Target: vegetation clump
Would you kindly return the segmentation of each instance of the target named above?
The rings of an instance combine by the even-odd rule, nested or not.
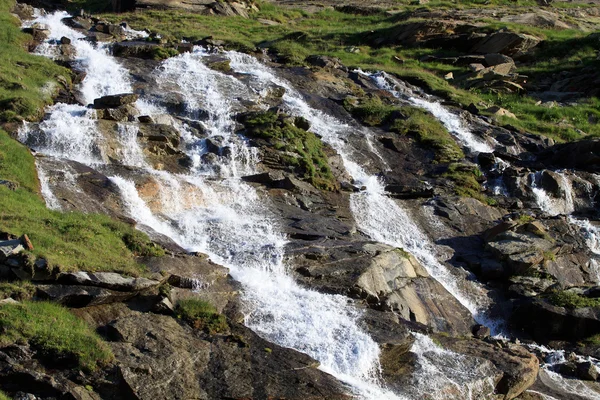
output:
[[[301,127],[308,128],[308,122],[302,118],[296,118],[269,111],[247,114],[242,119],[248,136],[264,139],[274,148],[279,151],[281,160],[285,165],[291,168],[298,174],[317,188],[327,190],[334,190],[338,187],[329,166],[322,142],[315,134]]]
[[[9,12],[16,2],[12,0],[0,0],[0,43],[3,43],[0,47],[0,121],[19,121],[23,119],[31,119],[41,116],[45,105],[50,104],[58,89],[56,82],[59,78],[64,81],[68,81],[70,74],[67,69],[58,65],[51,60],[47,58],[29,54],[26,50],[27,43],[31,41],[31,36],[21,32],[19,20]]]
[[[448,131],[434,116],[427,112],[418,108],[409,106],[404,106],[398,110],[405,118],[396,118],[392,126],[392,130],[402,134],[407,134],[414,135],[419,143],[435,150],[436,154],[436,161],[442,163],[456,162],[464,158],[464,154],[462,150]]]
[[[53,365],[60,364],[65,366],[65,368],[76,367],[86,371],[93,371],[113,361],[113,355],[110,349],[88,325],[64,308],[55,304],[44,302],[31,302],[27,301],[22,303],[0,305],[0,345],[5,346],[10,344],[27,342],[37,350],[42,359],[52,360]]]
[[[31,298],[35,292],[35,286],[31,282],[25,281],[16,281],[12,282],[0,282],[0,299],[12,298],[12,299],[20,301],[26,300]]]
[[[108,271],[136,275],[142,274],[145,269],[137,260],[137,256],[160,256],[165,252],[150,241],[146,235],[136,230],[131,226],[103,215],[74,212],[65,213],[49,210],[39,194],[38,181],[34,159],[26,147],[14,140],[5,132],[0,129],[0,178],[18,183],[18,187],[15,191],[0,184],[0,230],[17,235],[28,234],[34,246],[33,255],[46,259],[50,264],[64,270]]]
[[[557,291],[552,291],[548,297],[548,300],[554,305],[571,309],[587,307],[600,307],[600,298],[589,298],[579,294],[569,291],[562,290],[564,291],[555,290]]]
[[[487,202],[486,196],[482,193],[482,189],[478,179],[481,178],[482,174],[478,167],[473,165],[467,165],[459,163],[452,163],[442,175],[442,177],[449,179],[454,183],[454,190],[456,194],[462,197],[471,197],[479,200],[483,202]]]
[[[209,334],[222,333],[228,329],[228,325],[225,316],[219,314],[213,305],[206,301],[195,299],[185,299],[177,302],[176,311],[177,316],[192,325],[195,329],[202,330]]]

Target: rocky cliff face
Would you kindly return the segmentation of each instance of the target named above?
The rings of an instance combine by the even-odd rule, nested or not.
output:
[[[166,256],[139,259],[146,269],[143,278],[88,271],[64,272],[19,254],[28,241],[11,237],[0,243],[1,276],[33,282],[29,297],[64,304],[107,340],[115,361],[99,370],[74,372],[43,360],[35,343],[15,343],[0,348],[0,388],[19,398],[337,399],[388,396],[489,399],[535,398],[537,392],[577,399],[598,391],[596,361],[575,355],[600,356],[596,337],[600,329],[595,200],[600,189],[595,168],[599,145],[595,140],[563,145],[496,124],[494,120],[449,105],[392,76],[358,73],[332,58],[314,56],[303,69],[280,64],[261,54],[244,55],[202,42],[209,47],[178,46],[165,62],[149,59],[165,46],[157,41],[125,40],[125,29],[82,15],[62,20],[84,41],[108,40],[110,45],[102,57],[120,57],[102,78],[125,75],[125,93],[107,93],[99,82],[91,99],[85,91],[86,67],[76,49],[69,53],[52,35],[47,43],[84,83],[72,88],[46,117],[20,130],[19,139],[36,151],[37,166],[57,210],[107,214],[137,226],[166,252]],[[487,69],[509,64],[539,43],[525,35],[504,33],[482,36],[471,26],[442,22],[406,26],[382,36],[395,43],[456,40],[482,56],[484,74],[508,75]],[[225,322],[216,330],[205,321],[187,319],[180,305],[191,299],[210,303]],[[437,122],[454,144],[440,147],[418,135],[428,127],[413,121],[422,115]],[[365,115],[366,104],[376,104],[387,110],[384,116]],[[228,7],[237,10],[235,3],[198,3],[184,8]],[[559,379],[582,385],[588,393],[574,395]],[[555,361],[551,350],[574,352],[571,358]],[[382,370],[359,370],[368,361]],[[490,337],[501,332],[512,340]],[[372,39],[382,45],[380,31]],[[137,6],[156,6],[146,0]]]

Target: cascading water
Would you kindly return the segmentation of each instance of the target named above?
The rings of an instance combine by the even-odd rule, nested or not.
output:
[[[384,72],[379,72],[372,74],[366,74],[359,70],[358,72],[368,76],[382,89],[388,91],[398,98],[406,97],[406,100],[417,107],[424,109],[430,112],[442,123],[451,134],[455,135],[460,142],[470,150],[475,153],[484,152],[488,153],[493,151],[492,146],[475,137],[471,131],[464,125],[459,116],[454,114],[438,102],[433,101],[417,96],[413,93],[404,96],[396,89],[396,85],[393,78]]]
[[[231,61],[231,66],[236,72],[248,74],[255,77],[254,83],[258,92],[265,91],[272,84],[276,84],[286,89],[283,99],[290,114],[302,116],[311,123],[311,131],[316,133],[342,156],[346,169],[355,181],[367,188],[363,192],[352,195],[351,202],[354,217],[360,229],[377,241],[407,250],[421,261],[433,277],[437,280],[475,316],[483,322],[484,314],[481,306],[486,304],[484,295],[476,299],[470,298],[460,290],[454,275],[437,260],[433,246],[427,237],[413,221],[407,212],[385,194],[384,186],[376,176],[368,174],[359,164],[352,160],[352,155],[356,151],[345,137],[356,127],[352,127],[324,113],[309,106],[299,93],[287,82],[279,77],[271,70],[250,56],[229,51],[228,56]],[[475,286],[470,294],[479,292]],[[492,326],[491,321],[485,321]]]
[[[230,119],[229,106],[219,94],[219,83],[241,87],[230,77],[208,69],[202,63],[201,50],[194,54],[177,57],[165,63],[158,80],[166,81],[191,74],[195,78],[190,82],[174,79],[186,99],[201,97],[201,103],[187,102],[189,118],[199,111],[200,105],[210,105],[208,121],[204,121],[211,135],[224,137],[233,150],[230,155],[216,161],[222,168],[205,168],[202,161],[203,145],[193,141],[185,128],[181,131],[185,147],[196,163],[193,175],[164,177],[164,172],[154,171],[141,159],[142,153],[133,139],[135,128],[130,125],[120,125],[118,135],[124,146],[121,163],[136,167],[152,176],[169,191],[177,186],[173,180],[193,186],[202,194],[203,204],[186,209],[169,206],[181,199],[177,189],[169,196],[159,196],[163,213],[155,214],[141,197],[133,181],[117,176],[111,178],[119,188],[126,207],[132,217],[159,232],[167,235],[190,251],[204,251],[215,261],[229,267],[232,275],[245,286],[244,300],[250,311],[246,318],[247,325],[262,335],[282,345],[305,352],[321,362],[321,368],[349,384],[358,396],[371,399],[394,399],[399,398],[377,383],[379,347],[357,324],[359,313],[344,297],[322,294],[299,287],[287,273],[283,260],[285,239],[278,231],[275,218],[271,216],[254,189],[239,179],[239,174],[253,172],[253,154],[233,132],[234,125]],[[107,160],[102,153],[91,112],[80,106],[57,105],[47,110],[52,114],[36,129],[22,129],[21,139],[28,143],[33,142],[40,152],[101,167]],[[83,97],[87,103],[100,96],[131,91],[126,71],[111,58],[103,47],[95,48],[88,43],[78,40],[80,35],[59,22],[67,14],[57,13],[38,19],[51,27],[51,40],[65,36],[73,40],[81,66],[88,74],[81,86]],[[45,54],[51,55],[51,45],[49,41],[42,49]],[[146,107],[144,112],[156,112],[157,107]],[[49,204],[53,201],[49,190],[45,190]],[[204,89],[215,89],[196,91],[198,83]],[[203,94],[215,95],[209,99]]]

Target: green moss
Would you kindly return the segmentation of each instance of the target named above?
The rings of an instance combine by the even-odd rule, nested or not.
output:
[[[109,363],[113,360],[113,356],[109,348],[91,328],[66,309],[55,304],[43,302],[25,302],[17,304],[10,304],[0,305],[0,344],[5,345],[16,343],[29,342],[45,358],[64,361],[66,365],[72,364],[78,368],[89,371],[94,370]]]
[[[296,124],[300,124],[299,119],[271,112],[260,112],[246,115],[243,121],[248,136],[261,138],[267,140],[271,146],[282,152],[281,158],[284,164],[293,168],[296,173],[316,187],[325,190],[335,190],[337,185],[327,161],[322,142],[315,134],[296,126]]]
[[[529,215],[525,214],[520,214],[518,218],[518,222],[521,224],[523,224],[531,222],[535,220],[535,218]]]
[[[19,301],[26,300],[31,298],[35,292],[35,286],[31,282],[23,281],[16,281],[14,282],[0,282],[0,299],[12,298]]]
[[[361,99],[357,105],[352,105],[347,99],[344,103],[345,108],[356,118],[365,124],[371,126],[380,126],[389,121],[394,112],[398,110],[397,106],[386,104],[382,101],[380,97],[370,95]]]
[[[196,329],[203,330],[207,333],[212,334],[224,332],[229,328],[225,317],[217,312],[214,306],[208,302],[196,299],[179,300],[176,307],[176,312],[179,318],[181,318],[192,325]]]
[[[600,307],[600,298],[590,298],[568,291],[554,291],[549,294],[548,299],[551,303],[557,306],[562,307],[574,309],[574,308],[591,307]]]
[[[0,0],[0,50],[0,121],[17,121],[23,118],[32,119],[40,116],[43,111],[43,107],[52,101],[52,97],[58,90],[58,86],[55,81],[60,75],[68,82],[70,75],[68,70],[59,66],[47,58],[30,54],[26,50],[27,43],[31,40],[31,36],[21,32],[19,20],[9,13],[15,2],[11,0]]]
[[[161,47],[157,46],[152,49],[152,58],[155,60],[162,60],[175,56],[179,54],[179,52],[177,49],[169,47]]]
[[[454,182],[454,190],[457,195],[464,197],[472,197],[486,203],[486,196],[482,194],[481,186],[477,179],[481,174],[477,166],[466,165],[458,163],[454,163],[449,165],[445,173],[442,174],[442,177],[449,179]]]
[[[582,346],[585,347],[595,347],[600,346],[600,334],[596,334],[585,339],[578,344]]]
[[[138,231],[133,231],[123,234],[123,241],[129,250],[133,252],[135,256],[146,257],[160,257],[165,255],[164,249],[154,243],[149,241],[147,235]]]
[[[0,400],[11,400],[11,398],[7,396],[4,392],[0,391]]]
[[[399,111],[404,117],[395,119],[391,129],[401,134],[410,134],[415,136],[421,145],[434,149],[436,153],[436,161],[443,163],[455,162],[464,158],[464,154],[462,150],[448,131],[434,116],[427,112],[415,107],[406,106],[400,108]]]

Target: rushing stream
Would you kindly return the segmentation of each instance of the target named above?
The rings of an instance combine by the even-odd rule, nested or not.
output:
[[[494,383],[481,369],[466,357],[438,347],[427,336],[415,334],[416,341],[411,350],[417,357],[417,369],[410,384],[399,393],[393,393],[380,381],[379,346],[359,325],[361,313],[346,297],[321,293],[300,287],[288,273],[284,260],[286,240],[263,195],[240,178],[257,172],[258,154],[243,137],[236,134],[235,111],[245,109],[241,99],[260,101],[274,85],[285,87],[284,107],[291,115],[304,117],[311,123],[311,129],[340,154],[347,171],[358,185],[367,188],[351,196],[351,209],[360,230],[376,241],[404,249],[414,255],[434,278],[483,324],[499,330],[496,322],[486,317],[490,302],[483,287],[466,280],[439,261],[435,246],[400,202],[386,195],[383,183],[362,164],[361,149],[354,148],[347,136],[358,131],[370,152],[384,163],[373,144],[368,130],[348,124],[312,107],[290,83],[253,57],[235,52],[225,52],[233,70],[248,80],[209,69],[205,63],[208,54],[200,47],[162,62],[153,73],[159,91],[177,93],[183,99],[185,111],[179,120],[169,117],[166,110],[143,97],[135,103],[139,114],[166,121],[180,133],[183,148],[193,165],[189,174],[173,174],[160,170],[147,161],[138,139],[138,123],[120,122],[116,134],[118,162],[128,170],[150,177],[159,187],[159,194],[151,201],[140,192],[134,179],[126,173],[114,174],[114,161],[106,152],[106,138],[98,127],[94,110],[84,106],[59,103],[47,109],[47,115],[40,124],[26,124],[19,133],[19,139],[45,156],[76,161],[106,173],[118,188],[126,212],[139,223],[169,237],[187,250],[207,253],[212,260],[229,268],[232,276],[244,286],[243,299],[247,311],[245,325],[274,343],[309,354],[321,363],[321,369],[346,383],[354,394],[363,399],[446,398],[450,392],[458,399],[482,399],[493,391]],[[89,104],[101,96],[133,92],[129,72],[112,57],[106,44],[92,45],[82,35],[61,22],[67,13],[40,15],[36,21],[50,26],[51,37],[36,50],[47,57],[57,56],[56,43],[63,36],[70,38],[77,54],[77,66],[87,74],[78,88],[83,103]],[[433,113],[463,145],[475,152],[490,152],[491,146],[474,137],[458,118],[439,104],[411,96],[409,102]],[[47,171],[37,163],[44,197],[49,208],[60,209],[60,204],[47,181]],[[598,255],[598,229],[581,220],[572,220],[574,224],[590,231],[589,246]],[[207,139],[218,141],[228,152],[207,161]],[[384,74],[371,76],[383,88],[399,95]],[[191,127],[192,123],[202,125],[207,137],[198,138]],[[130,36],[143,34],[129,29]]]

